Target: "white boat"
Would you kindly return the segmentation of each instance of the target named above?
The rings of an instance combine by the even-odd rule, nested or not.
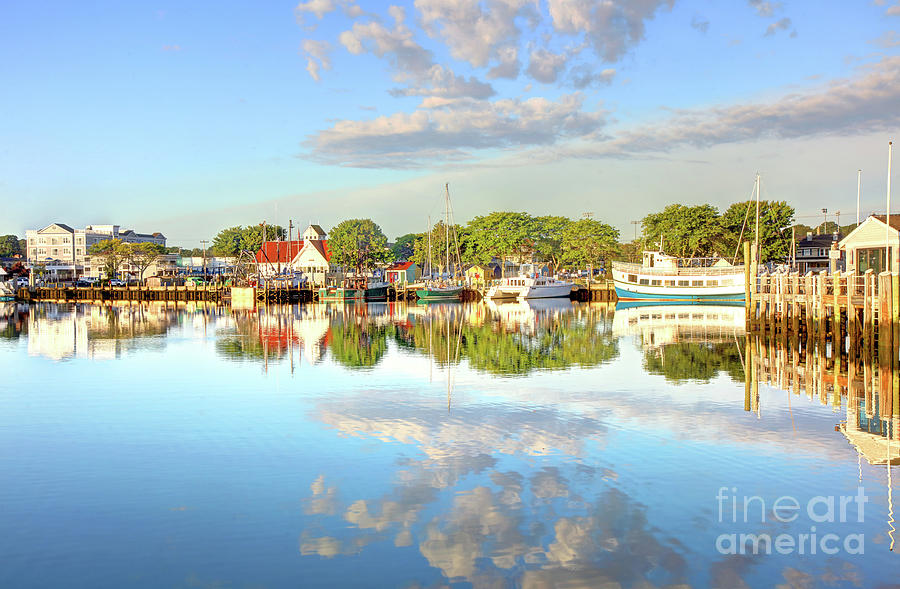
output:
[[[745,277],[743,265],[736,266],[721,258],[679,258],[659,252],[644,251],[642,264],[619,262],[612,262],[612,275],[618,299],[622,301],[646,300],[706,302],[721,301],[741,301],[745,299]]]
[[[15,277],[10,275],[0,266],[0,301],[5,301],[14,300],[16,292],[16,281]]]
[[[524,265],[518,276],[503,279],[488,290],[486,298],[491,299],[513,299],[520,298],[527,299],[550,298],[568,297],[575,285],[570,282],[561,281],[553,277],[545,276],[534,273],[531,265]]]

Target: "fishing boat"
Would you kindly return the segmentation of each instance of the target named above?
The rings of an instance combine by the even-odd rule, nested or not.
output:
[[[369,281],[366,285],[364,293],[364,297],[366,301],[386,301],[388,297],[388,291],[390,284],[383,281]]]
[[[541,275],[533,271],[533,264],[524,264],[516,277],[505,278],[490,288],[485,297],[489,299],[513,299],[520,298],[529,299],[569,297],[574,285],[573,283],[559,280],[553,277]]]
[[[642,263],[612,262],[612,274],[617,296],[620,301],[645,300],[703,302],[730,301],[743,301],[745,297],[745,277],[743,265],[736,266],[721,258],[680,258],[664,254],[660,251],[644,251]]]
[[[365,280],[351,278],[342,280],[340,285],[325,286],[318,289],[318,297],[319,301],[361,301],[365,299],[367,287]]]
[[[15,285],[15,277],[10,275],[0,266],[0,301],[11,301],[15,299],[16,290]]]
[[[419,301],[424,302],[440,301],[459,300],[463,287],[462,285],[444,284],[437,282],[432,282],[423,288],[416,291],[416,295]]]
[[[451,256],[451,229],[453,225],[448,184],[445,184],[445,256],[441,264],[446,263],[446,267],[453,270],[452,275],[449,271],[446,276],[442,273],[436,278],[426,280],[424,286],[415,291],[417,299],[421,302],[430,302],[460,300],[464,286],[456,281],[455,270],[462,266],[459,262],[459,245],[454,231],[453,239],[456,243],[456,264],[453,263]],[[431,225],[429,217],[428,226],[428,262],[432,260],[431,249]]]

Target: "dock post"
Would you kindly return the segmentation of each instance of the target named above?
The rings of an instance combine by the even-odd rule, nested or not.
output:
[[[743,244],[744,270],[745,284],[745,326],[747,331],[750,331],[752,300],[751,293],[751,286],[750,282],[751,278],[750,255],[750,243],[746,240]]]

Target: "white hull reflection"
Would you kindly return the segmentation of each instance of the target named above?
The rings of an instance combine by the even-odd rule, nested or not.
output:
[[[660,305],[617,307],[613,321],[613,333],[617,336],[640,336],[645,345],[656,346],[689,341],[721,342],[745,334],[745,311],[743,306],[709,305]]]

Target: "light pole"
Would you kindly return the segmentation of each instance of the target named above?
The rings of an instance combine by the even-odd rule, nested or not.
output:
[[[824,218],[823,233],[827,233],[827,208],[822,208],[821,210],[824,216]]]

